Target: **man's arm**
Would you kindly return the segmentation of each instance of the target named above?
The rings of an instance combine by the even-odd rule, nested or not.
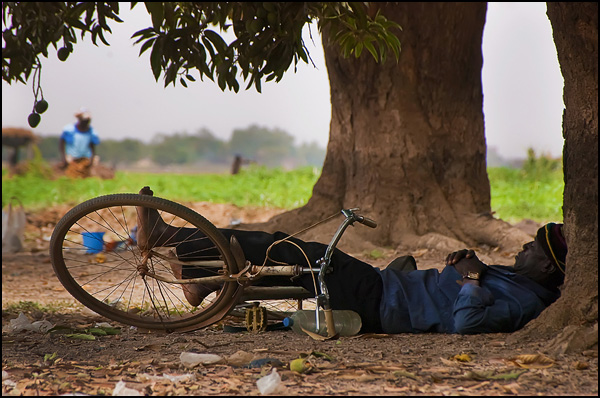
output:
[[[100,139],[93,128],[91,126],[90,129],[90,147],[91,151],[90,166],[92,166],[96,155],[96,146],[100,143]]]
[[[96,147],[94,143],[90,143],[91,154],[90,163],[90,167],[93,166],[94,161],[96,153]]]
[[[446,266],[453,266],[462,277],[462,281],[457,281],[462,287],[454,304],[454,318],[456,331],[462,334],[509,331],[511,327],[511,312],[507,303],[496,300],[489,290],[481,287],[481,281],[485,276],[488,270],[487,265],[480,261],[473,250],[464,249],[449,254],[446,259]]]
[[[65,144],[65,140],[61,137],[59,140],[59,152],[61,161],[61,165],[62,167],[66,167],[67,164],[66,159]]]
[[[488,272],[488,267],[475,256],[474,252],[466,250],[452,253],[447,257],[447,265],[455,267],[459,274],[463,276],[462,281],[458,281],[462,286],[454,303],[453,313],[455,330],[461,334],[513,332],[521,328],[528,322],[538,316],[545,306],[536,294],[530,289],[497,272]]]
[[[454,304],[454,325],[457,332],[462,334],[513,332],[522,326],[521,324],[522,315],[515,310],[516,306],[511,306],[509,302],[505,300],[496,300],[492,293],[488,289],[468,283],[464,284]]]

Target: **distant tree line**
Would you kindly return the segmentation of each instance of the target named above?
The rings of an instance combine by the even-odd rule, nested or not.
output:
[[[97,148],[97,153],[104,164],[124,166],[130,165],[144,159],[148,159],[159,165],[182,165],[200,162],[208,162],[218,164],[229,164],[236,154],[247,160],[270,167],[297,167],[309,165],[321,167],[325,156],[325,149],[314,143],[295,145],[293,136],[278,128],[273,129],[252,125],[247,128],[234,130],[230,140],[226,141],[218,138],[206,128],[200,129],[196,134],[176,133],[171,135],[159,134],[148,144],[139,140],[127,138],[120,140],[101,138],[101,143]],[[59,160],[58,144],[59,136],[46,136],[40,138],[37,144],[43,158],[50,162]]]

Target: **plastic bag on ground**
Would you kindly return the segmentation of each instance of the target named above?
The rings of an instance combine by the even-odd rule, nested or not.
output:
[[[153,375],[144,373],[137,376],[138,380],[146,381],[146,380],[154,382],[161,382],[166,381],[177,384],[181,382],[196,381],[196,377],[193,373],[188,373],[180,375],[172,375],[165,373],[162,374],[162,376],[158,375]]]
[[[183,365],[189,368],[191,368],[201,364],[205,365],[210,364],[214,364],[222,362],[224,360],[221,356],[214,354],[201,354],[189,352],[182,352],[180,355],[180,360]]]
[[[45,333],[53,327],[53,324],[46,320],[31,322],[28,317],[21,312],[16,319],[11,319],[8,325],[5,326],[2,331],[10,334],[13,333],[17,333],[26,330],[32,331],[40,333]]]
[[[114,396],[143,396],[144,394],[134,389],[126,387],[126,383],[121,380],[116,384],[112,394]]]
[[[276,393],[281,386],[281,378],[278,373],[276,368],[273,368],[270,374],[259,379],[256,383],[258,388],[261,395],[267,395],[271,394]]]
[[[24,208],[18,199],[13,197],[9,203],[2,211],[2,254],[13,253],[23,250],[24,234],[26,220]],[[17,207],[13,206],[12,201],[14,200],[19,201],[19,206]]]

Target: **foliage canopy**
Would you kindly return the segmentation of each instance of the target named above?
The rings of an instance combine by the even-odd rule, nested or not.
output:
[[[309,62],[309,55],[302,38],[302,31],[305,25],[317,20],[318,30],[328,29],[332,40],[339,44],[343,55],[360,57],[365,48],[377,61],[385,61],[390,50],[398,61],[401,43],[393,31],[401,27],[378,12],[376,5],[366,3],[304,2],[145,2],[145,6],[153,25],[137,32],[132,36],[140,46],[140,54],[150,50],[150,63],[156,81],[163,77],[165,86],[178,82],[186,88],[189,81],[195,81],[194,72],[217,83],[222,90],[239,91],[240,80],[247,83],[246,90],[253,86],[260,92],[262,81],[280,81],[293,62],[295,68],[299,61]],[[2,2],[3,37],[2,62],[2,79],[10,84],[15,81],[26,83],[33,71],[33,80],[35,100],[30,125],[39,123],[38,110],[47,108],[40,82],[41,65],[40,56],[48,57],[50,44],[54,47],[60,60],[65,61],[74,50],[78,32],[83,40],[88,33],[96,46],[99,41],[109,46],[105,33],[111,33],[110,22],[124,22],[118,17],[120,2]],[[231,28],[236,38],[228,44],[221,35]],[[132,2],[130,8],[135,7],[137,3]],[[35,106],[43,101],[43,106]]]

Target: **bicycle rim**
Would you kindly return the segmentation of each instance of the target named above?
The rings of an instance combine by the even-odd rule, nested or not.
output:
[[[203,247],[210,247],[214,254],[204,268],[199,260],[195,266],[203,268],[203,276],[230,275],[238,272],[238,266],[229,248],[229,243],[213,224],[197,213],[182,205],[157,197],[135,194],[114,194],[91,199],[73,208],[56,225],[50,244],[50,256],[57,277],[69,293],[85,306],[99,314],[115,321],[143,328],[185,331],[202,328],[220,320],[234,307],[243,288],[236,282],[227,282],[204,298],[201,305],[191,306],[183,292],[183,285],[159,280],[150,274],[171,281],[176,279],[169,258],[173,258],[173,249],[182,242],[171,241],[169,247],[152,247],[147,251],[142,252],[135,242],[135,227],[137,223],[137,207],[155,209],[167,225],[179,228],[195,228],[199,233],[192,238],[202,241]]]

